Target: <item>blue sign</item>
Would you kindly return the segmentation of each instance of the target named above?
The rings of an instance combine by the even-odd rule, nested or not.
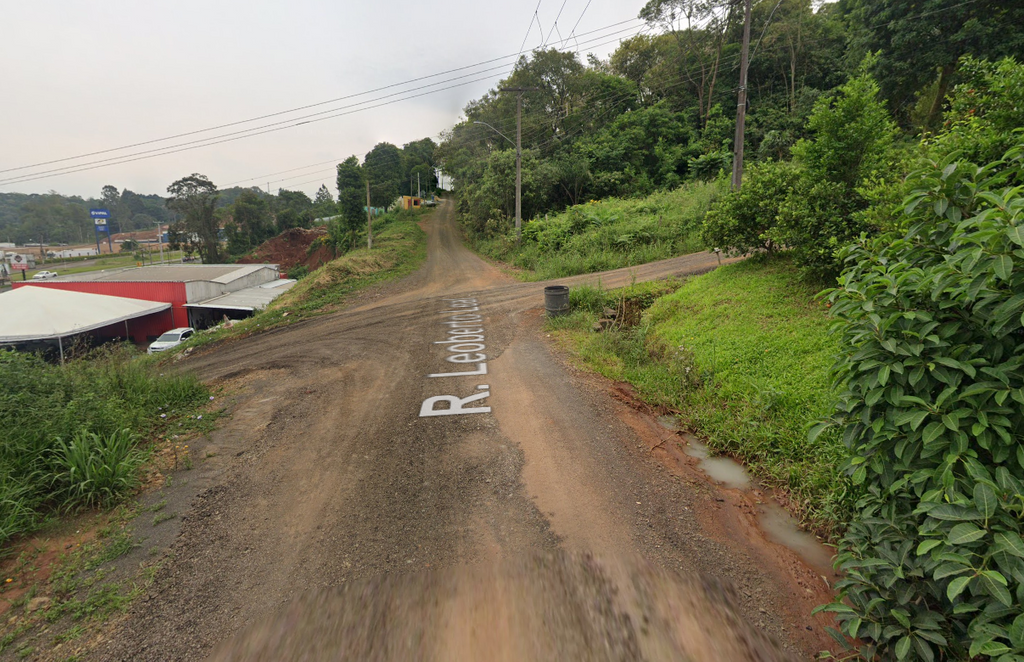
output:
[[[91,209],[90,214],[93,219],[109,219],[110,215],[109,211],[105,209]]]

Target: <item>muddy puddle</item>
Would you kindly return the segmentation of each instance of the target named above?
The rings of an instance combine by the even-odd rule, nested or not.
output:
[[[831,574],[833,551],[811,534],[801,529],[797,521],[780,505],[772,500],[759,506],[757,522],[759,527],[770,541],[784,546],[796,553],[807,565],[823,576]],[[748,472],[742,465],[728,457],[712,456],[709,448],[692,435],[683,431],[675,417],[670,415],[662,415],[657,418],[659,424],[666,429],[680,433],[681,447],[685,454],[699,460],[698,467],[713,480],[729,488],[747,491],[755,487]]]

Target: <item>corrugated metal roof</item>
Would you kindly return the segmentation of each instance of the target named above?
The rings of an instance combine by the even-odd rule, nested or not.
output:
[[[13,343],[54,339],[88,331],[162,311],[172,307],[169,303],[146,301],[135,299],[69,291],[46,287],[22,287],[0,295],[0,343]]]
[[[171,282],[212,281],[220,283],[228,283],[265,268],[275,268],[279,265],[259,264],[237,265],[211,264],[170,264],[107,270],[61,276],[52,280],[67,282]]]
[[[245,310],[252,311],[264,309],[269,303],[289,289],[298,281],[294,280],[280,280],[274,282],[230,293],[201,302],[186,304],[186,307],[228,310]]]

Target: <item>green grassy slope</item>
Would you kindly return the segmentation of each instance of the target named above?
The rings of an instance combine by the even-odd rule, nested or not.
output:
[[[705,214],[713,201],[727,189],[724,182],[693,182],[673,191],[661,192],[639,199],[606,199],[573,206],[559,214],[524,223],[522,241],[517,246],[513,230],[499,237],[477,241],[475,247],[483,254],[523,270],[521,276],[534,281],[631,266],[700,250],[696,235]]]
[[[645,399],[680,410],[684,419],[714,450],[738,457],[764,481],[783,490],[808,525],[831,535],[846,522],[850,504],[847,480],[835,469],[846,453],[837,437],[822,434],[812,443],[807,440],[806,424],[831,413],[835,396],[827,373],[840,348],[829,332],[826,306],[815,298],[818,289],[805,283],[785,258],[767,262],[748,261],[727,266],[688,281],[670,293],[657,298],[635,328],[596,334],[590,330],[594,316],[583,314],[556,324],[560,338],[589,366],[611,378],[630,381]],[[593,293],[579,292],[578,299],[593,298]],[[619,297],[636,298],[636,294],[628,290]]]

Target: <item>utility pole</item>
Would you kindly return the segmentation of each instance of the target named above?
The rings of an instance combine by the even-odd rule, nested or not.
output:
[[[739,190],[742,184],[744,149],[745,119],[747,100],[748,57],[749,51],[751,20],[751,0],[745,0],[745,10],[744,27],[741,56],[740,76],[735,137],[734,142],[734,154],[732,180],[732,190]]]
[[[422,198],[421,186],[420,177],[420,173],[417,173],[417,197]]]
[[[373,241],[372,228],[370,198],[370,184],[367,178],[366,187],[366,195],[367,217],[368,243],[368,249],[372,249],[372,239]]]
[[[520,240],[521,234],[521,162],[522,158],[521,135],[522,97],[523,92],[530,91],[536,91],[540,88],[531,88],[520,87],[516,88],[498,88],[502,92],[515,92],[517,95],[517,122],[516,145],[516,187],[515,220],[516,238],[517,244]]]

